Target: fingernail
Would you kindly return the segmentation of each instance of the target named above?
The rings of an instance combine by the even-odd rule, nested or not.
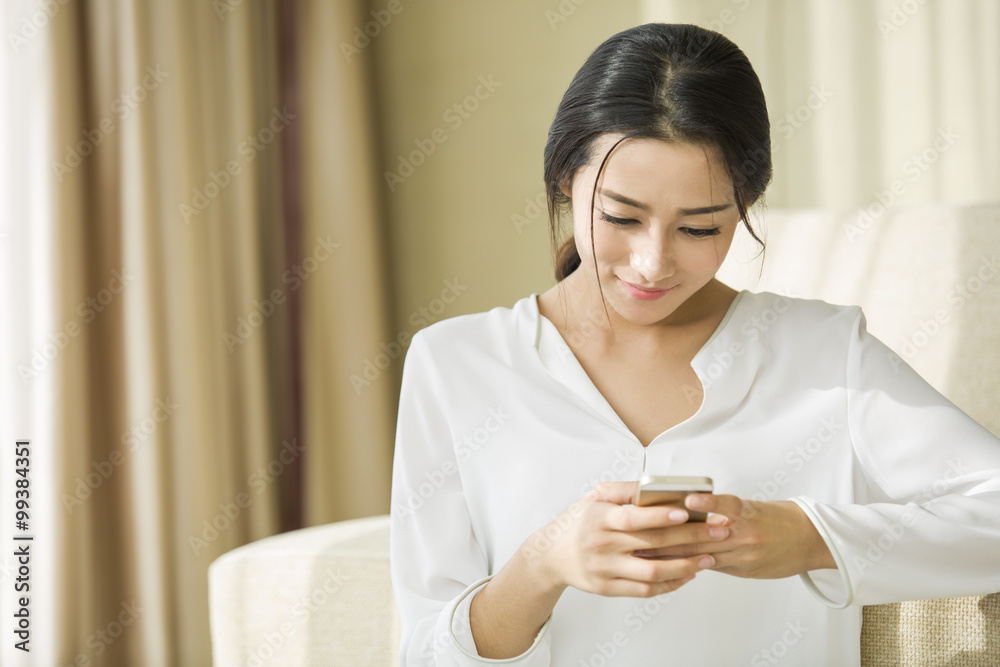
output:
[[[724,527],[717,526],[709,527],[709,533],[712,538],[721,539],[727,537],[728,533],[728,529]]]
[[[711,556],[706,556],[701,558],[698,563],[701,568],[708,568],[714,565],[716,560]]]
[[[681,522],[686,520],[688,515],[685,511],[677,509],[670,511],[668,517],[673,521]]]

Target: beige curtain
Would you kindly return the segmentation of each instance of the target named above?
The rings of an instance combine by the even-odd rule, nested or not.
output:
[[[5,2],[0,27],[5,39],[0,96],[0,183],[4,369],[0,405],[3,528],[2,665],[210,665],[206,568],[216,556],[247,542],[299,526],[387,511],[394,385],[390,369],[359,394],[349,380],[388,338],[381,310],[377,229],[371,191],[363,64],[346,62],[329,35],[346,34],[362,19],[363,3],[111,0],[90,2]],[[13,648],[13,533],[32,535],[30,655]],[[13,441],[30,438],[30,529],[14,529]]]
[[[816,207],[860,209],[877,221],[884,206],[935,202],[974,203],[997,200],[1000,195],[1000,48],[1000,2],[986,0],[643,0],[642,21],[693,23],[725,33],[744,50],[762,81],[771,119],[776,178],[766,194],[768,207]]]
[[[329,266],[325,266],[303,295],[304,404],[306,437],[313,445],[306,470],[306,525],[311,525],[388,512],[393,440],[398,392],[398,373],[403,355],[392,345],[396,337],[390,326],[389,269],[383,258],[381,219],[377,206],[377,189],[381,179],[373,135],[373,106],[366,97],[373,69],[371,51],[356,53],[343,45],[355,43],[355,29],[374,21],[363,3],[310,0],[301,3],[299,57],[301,65],[302,140],[304,247],[312,247],[328,237],[340,244]]]

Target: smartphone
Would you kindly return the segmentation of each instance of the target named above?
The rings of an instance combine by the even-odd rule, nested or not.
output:
[[[636,506],[665,505],[677,506],[688,512],[690,521],[706,521],[707,513],[690,510],[684,506],[684,499],[688,494],[703,492],[711,493],[713,489],[713,481],[710,477],[687,476],[663,476],[643,475],[639,482],[639,489]]]

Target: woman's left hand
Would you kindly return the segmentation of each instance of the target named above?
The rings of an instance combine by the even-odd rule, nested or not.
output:
[[[716,561],[709,569],[740,577],[765,579],[790,577],[813,569],[838,568],[827,546],[810,519],[796,503],[791,501],[758,501],[743,499],[736,496],[698,493],[686,496],[687,509],[709,512],[708,524],[726,532],[726,538],[716,541],[633,552],[644,557],[687,556],[704,553],[711,554]]]

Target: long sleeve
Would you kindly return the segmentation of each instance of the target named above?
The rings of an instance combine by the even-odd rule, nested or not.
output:
[[[808,588],[828,606],[837,607],[981,594],[1000,590],[1000,440],[940,394],[883,343],[867,332],[865,316],[858,308],[847,355],[847,424],[860,472],[857,482],[870,502],[863,504],[826,504],[804,495],[791,498],[806,511],[830,548],[840,569],[818,570],[801,575]]]
[[[472,598],[491,578],[487,556],[475,531],[469,511],[448,414],[449,390],[432,359],[424,329],[414,335],[404,361],[396,432],[391,495],[390,561],[393,591],[401,618],[400,665],[466,666],[504,663],[529,667],[548,667],[550,663],[549,621],[540,631],[531,647],[520,656],[502,661],[478,657],[468,617]],[[450,391],[468,391],[467,386],[456,378]]]

